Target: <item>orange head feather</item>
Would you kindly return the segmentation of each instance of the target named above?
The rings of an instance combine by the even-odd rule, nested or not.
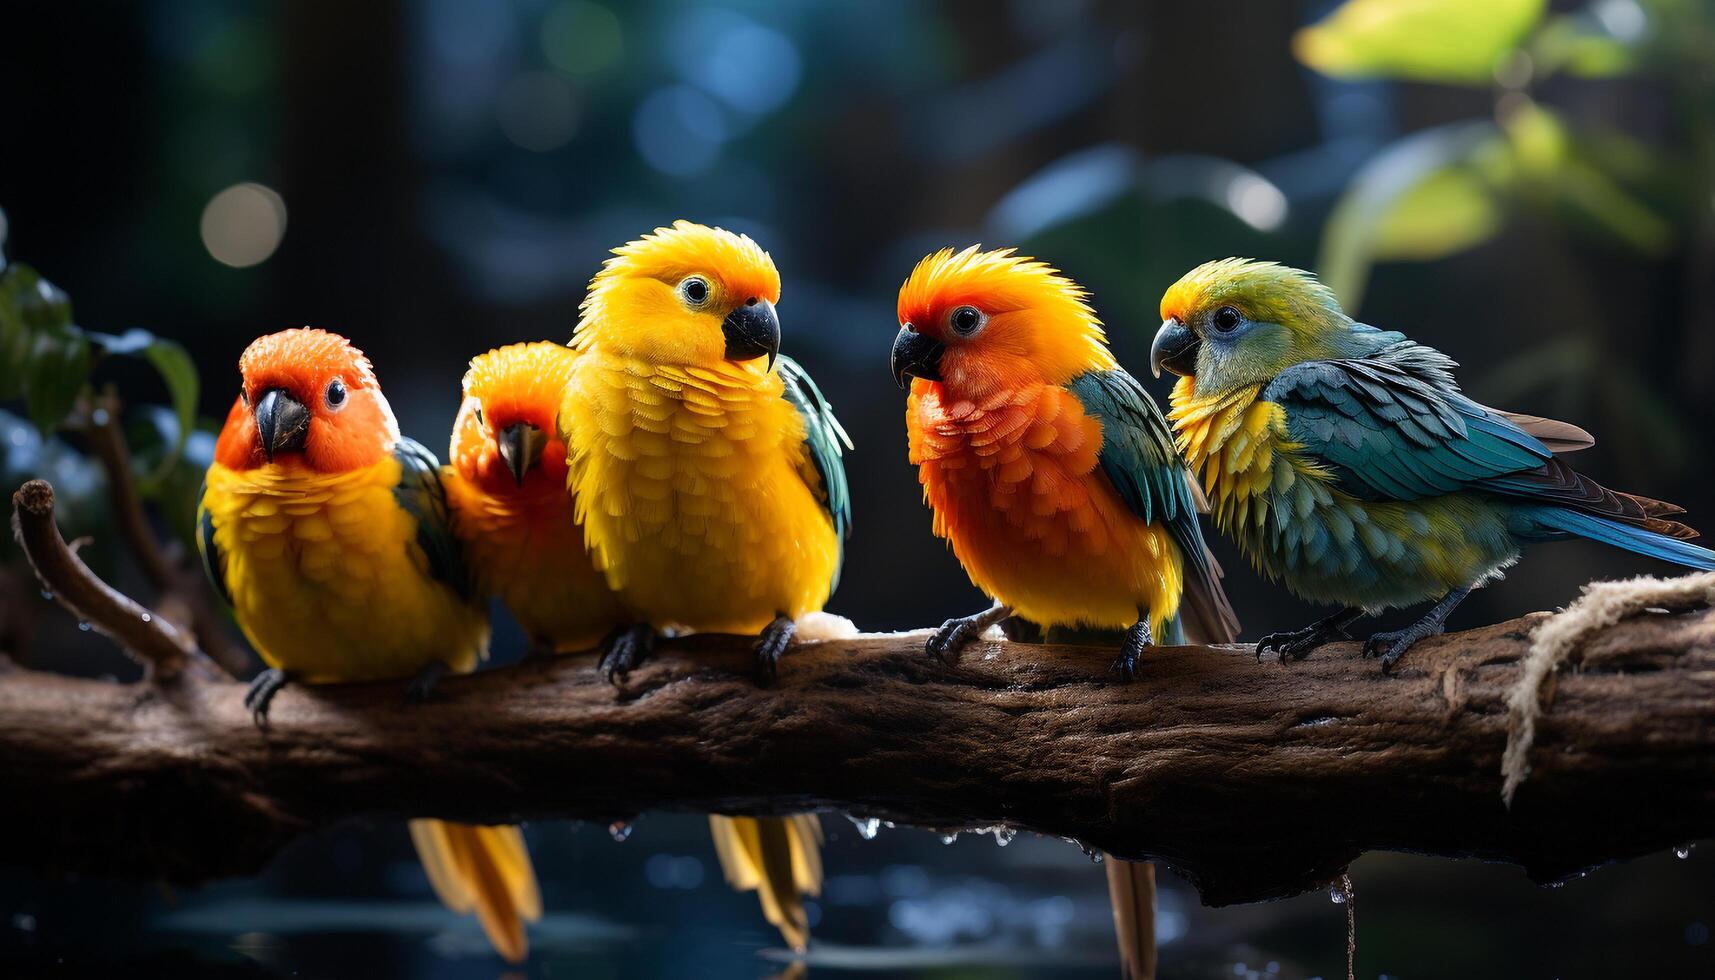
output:
[[[453,428],[449,457],[458,474],[492,496],[542,493],[565,493],[566,451],[557,430],[556,417],[562,393],[569,380],[577,352],[561,344],[546,341],[508,345],[474,357],[463,380],[464,399]]]
[[[709,365],[722,360],[746,361],[777,352],[780,328],[773,308],[780,295],[780,277],[768,253],[747,236],[682,220],[617,248],[590,284],[572,344],[579,349],[597,347],[653,363]],[[772,330],[772,348],[765,342]]]
[[[216,445],[216,460],[231,469],[247,469],[268,464],[301,465],[317,473],[333,474],[364,468],[380,461],[392,451],[400,436],[392,410],[380,390],[368,359],[343,336],[314,328],[289,329],[256,339],[239,358],[242,384]]]
[[[1106,345],[1105,334],[1081,286],[1044,263],[1016,254],[1011,248],[984,252],[973,246],[956,253],[946,248],[921,260],[900,289],[897,310],[901,331],[896,344],[896,372],[934,375],[957,396],[978,397],[994,389],[1033,383],[1062,384],[1084,371],[1117,367]],[[937,362],[936,370],[911,371],[897,361],[902,345],[909,343],[930,354]]]

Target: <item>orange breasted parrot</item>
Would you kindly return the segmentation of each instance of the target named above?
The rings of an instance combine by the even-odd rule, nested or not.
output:
[[[1239,628],[1199,528],[1195,495],[1159,407],[1110,354],[1102,327],[1080,286],[1048,266],[1005,250],[938,251],[919,262],[899,291],[892,371],[900,386],[911,385],[906,414],[911,463],[916,464],[937,535],[946,539],[973,582],[996,602],[991,611],[948,621],[928,642],[929,653],[946,660],[988,627],[1015,613],[1049,632],[1080,627],[1126,631],[1115,668],[1129,680],[1143,651],[1154,642],[1230,642]],[[1106,868],[1122,962],[1127,976],[1153,976],[1153,869],[1148,864],[1109,859]]]
[[[930,653],[947,658],[989,626],[1014,613],[1042,627],[1125,629],[1125,639],[1116,669],[1131,678],[1142,650],[1154,642],[1183,642],[1182,610],[1190,615],[1199,642],[1224,642],[1236,636],[1236,622],[1199,529],[1194,493],[1159,409],[1134,378],[1119,367],[1081,287],[1044,264],[1012,252],[971,249],[942,250],[920,261],[900,290],[892,367],[897,382],[911,385],[906,414],[911,462],[917,466],[936,534],[947,540],[974,583],[997,602],[994,610],[947,622],[928,643]]]
[[[1571,424],[1487,408],[1462,395],[1453,377],[1454,362],[1439,351],[1348,318],[1331,292],[1306,272],[1271,263],[1226,258],[1186,273],[1163,297],[1151,366],[1179,374],[1170,411],[1179,446],[1210,496],[1212,517],[1262,572],[1303,598],[1348,607],[1306,629],[1269,634],[1257,648],[1300,659],[1369,613],[1434,600],[1428,615],[1402,630],[1374,633],[1362,648],[1389,669],[1414,642],[1443,631],[1447,616],[1467,595],[1517,561],[1523,544],[1578,536],[1688,567],[1715,569],[1715,553],[1686,542],[1696,532],[1668,518],[1682,509],[1656,500],[1609,490],[1570,468],[1564,456],[1594,443],[1587,433]]]
[[[540,651],[565,652],[591,649],[628,619],[623,605],[591,562],[566,484],[566,452],[556,426],[559,403],[578,354],[563,344],[536,341],[494,349],[472,359],[463,381],[463,400],[454,427],[443,481],[458,537],[478,592],[500,597]]]
[[[259,727],[265,728],[270,701],[289,677],[312,683],[410,678],[418,695],[443,671],[470,671],[488,650],[488,618],[470,590],[433,453],[403,437],[367,359],[343,337],[322,330],[296,329],[261,337],[239,359],[243,382],[220,435],[200,500],[198,542],[206,571],[267,667],[245,697]],[[522,920],[541,914],[536,884],[518,829],[412,821],[412,835],[433,885],[455,911],[475,911],[497,950],[509,959],[520,960],[526,951]]]
[[[570,454],[567,481],[595,563],[631,614],[633,626],[616,637],[602,663],[610,677],[621,678],[647,655],[658,629],[759,634],[755,664],[763,682],[772,677],[800,616],[820,610],[836,584],[851,509],[840,449],[850,444],[819,391],[795,361],[780,355],[779,276],[769,255],[747,236],[681,221],[618,248],[591,283],[571,345],[579,352],[560,407],[559,425]],[[809,927],[801,896],[820,887],[814,818],[712,819],[712,826],[730,883],[760,890],[765,913],[795,948],[806,944]]]

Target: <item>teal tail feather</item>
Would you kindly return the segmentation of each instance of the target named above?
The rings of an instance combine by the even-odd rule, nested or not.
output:
[[[1715,570],[1715,551],[1639,527],[1564,508],[1531,508],[1528,516],[1531,522],[1530,537],[1553,538],[1569,534],[1593,540],[1648,557],[1699,570]]]

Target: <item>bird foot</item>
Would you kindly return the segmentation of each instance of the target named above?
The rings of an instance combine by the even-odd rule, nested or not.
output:
[[[1363,615],[1362,611],[1347,609],[1300,629],[1274,632],[1266,635],[1259,640],[1255,649],[1258,663],[1268,652],[1277,654],[1280,663],[1303,660],[1319,647],[1335,641],[1353,639],[1348,628]]]
[[[444,661],[436,660],[425,665],[407,685],[405,693],[405,702],[411,704],[418,704],[427,701],[432,694],[437,683],[450,669]]]
[[[1153,645],[1152,633],[1147,618],[1135,624],[1127,630],[1120,654],[1112,666],[1112,670],[1119,673],[1124,681],[1135,680],[1139,660],[1144,650]]]
[[[275,695],[289,683],[290,677],[285,671],[274,668],[268,668],[256,675],[251,682],[244,698],[244,706],[250,710],[253,722],[258,729],[264,731],[269,729],[268,715],[271,702]]]
[[[963,648],[978,638],[991,626],[1007,617],[1011,611],[1006,607],[999,605],[975,615],[947,620],[926,643],[926,652],[944,665],[955,666]]]
[[[628,677],[629,672],[642,664],[653,651],[655,636],[653,628],[646,624],[635,624],[616,631],[607,641],[598,668],[610,683],[618,685]]]
[[[1394,666],[1409,649],[1421,640],[1444,633],[1444,625],[1420,621],[1402,629],[1375,633],[1365,640],[1362,649],[1362,657],[1379,657],[1382,671],[1387,674]]]
[[[777,677],[779,661],[786,651],[796,631],[795,620],[781,613],[762,632],[754,647],[756,683],[763,687],[771,686]]]

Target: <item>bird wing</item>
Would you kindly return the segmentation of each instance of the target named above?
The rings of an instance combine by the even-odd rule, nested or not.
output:
[[[416,543],[427,559],[428,571],[434,578],[450,585],[463,597],[470,598],[474,591],[468,570],[464,564],[461,547],[452,530],[452,517],[441,478],[440,465],[434,454],[415,440],[401,437],[395,447],[394,456],[402,469],[393,491],[398,504],[416,519]]]
[[[803,477],[832,520],[842,546],[850,530],[852,517],[850,493],[841,453],[852,448],[851,440],[834,415],[830,405],[814,382],[799,364],[783,354],[778,359],[779,372],[784,382],[783,397],[794,406],[803,420],[805,432],[804,444],[808,466],[804,468]]]
[[[1187,565],[1185,595],[1190,615],[1184,617],[1193,630],[1195,642],[1216,643],[1236,640],[1239,624],[1220,583],[1222,573],[1205,543],[1198,520],[1198,499],[1161,410],[1136,379],[1122,369],[1089,371],[1074,378],[1066,387],[1102,426],[1102,445],[1097,459],[1104,475],[1133,512],[1146,522],[1162,524],[1176,543]]]
[[[216,543],[213,521],[205,500],[208,490],[206,477],[199,490],[196,520],[197,524],[196,542],[205,574],[221,598],[230,606],[233,598],[225,579],[225,560]]]

